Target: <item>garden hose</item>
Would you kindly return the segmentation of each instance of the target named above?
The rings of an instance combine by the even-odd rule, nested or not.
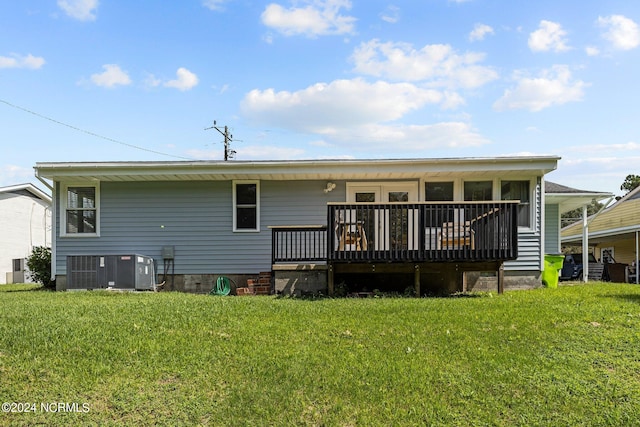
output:
[[[212,295],[229,295],[231,289],[230,282],[230,278],[223,276],[219,276],[216,281],[215,285],[212,289],[209,294]]]

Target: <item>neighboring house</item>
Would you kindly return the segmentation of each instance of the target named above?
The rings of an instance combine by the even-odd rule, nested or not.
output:
[[[273,274],[275,292],[293,293],[323,291],[333,292],[343,281],[372,289],[378,277],[397,290],[413,287],[418,293],[539,286],[545,248],[544,175],[557,167],[558,156],[526,156],[518,157],[373,160],[240,161],[37,163],[36,176],[52,187],[54,206],[52,271],[59,289],[120,286],[113,273],[109,280],[109,255],[141,255],[155,259],[158,281],[165,281],[165,289],[207,292],[219,276],[229,276],[238,288],[261,273]]]
[[[30,183],[4,187],[0,187],[0,284],[11,283],[21,283],[29,280],[28,274],[25,278],[26,259],[31,253],[33,248],[37,246],[51,246],[51,197]]]
[[[618,264],[638,265],[640,237],[640,187],[637,187],[612,205],[593,217],[588,218],[588,232],[587,237],[588,244],[596,258],[604,262],[614,262]],[[562,229],[562,243],[566,245],[579,244],[583,242],[583,234],[582,221],[570,225]]]

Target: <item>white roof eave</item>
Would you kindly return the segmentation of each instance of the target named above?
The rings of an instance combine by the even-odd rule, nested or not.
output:
[[[536,157],[460,158],[434,159],[392,159],[370,160],[310,160],[288,161],[231,161],[227,162],[191,161],[169,162],[93,162],[71,163],[37,163],[35,167],[38,176],[55,181],[70,179],[102,181],[140,181],[260,179],[285,180],[298,179],[409,179],[422,177],[426,174],[446,176],[451,175],[479,176],[498,173],[502,175],[512,176],[530,174],[543,175],[555,169],[559,158],[554,156]]]

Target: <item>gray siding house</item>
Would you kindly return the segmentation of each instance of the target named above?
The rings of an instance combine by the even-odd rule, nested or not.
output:
[[[219,276],[228,276],[237,287],[245,287],[248,280],[269,274],[272,290],[279,293],[334,292],[339,284],[371,289],[378,277],[397,290],[410,288],[419,294],[493,288],[539,287],[545,246],[545,227],[544,176],[557,167],[558,156],[526,156],[520,157],[362,160],[126,162],[36,163],[36,176],[53,190],[52,271],[58,290],[120,286],[99,271],[105,269],[105,256],[142,256],[154,259],[156,280],[169,290],[208,292]]]

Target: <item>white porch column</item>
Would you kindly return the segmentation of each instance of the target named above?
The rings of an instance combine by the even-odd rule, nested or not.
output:
[[[583,282],[587,282],[588,280],[589,269],[588,260],[589,259],[588,254],[589,247],[588,244],[588,233],[587,210],[587,205],[584,205],[583,208],[582,213],[583,227],[582,231],[583,237],[582,260],[583,266]]]
[[[640,237],[639,232],[640,234],[640,232],[636,231],[636,286],[639,282],[640,284],[640,281],[638,281],[638,237]]]

